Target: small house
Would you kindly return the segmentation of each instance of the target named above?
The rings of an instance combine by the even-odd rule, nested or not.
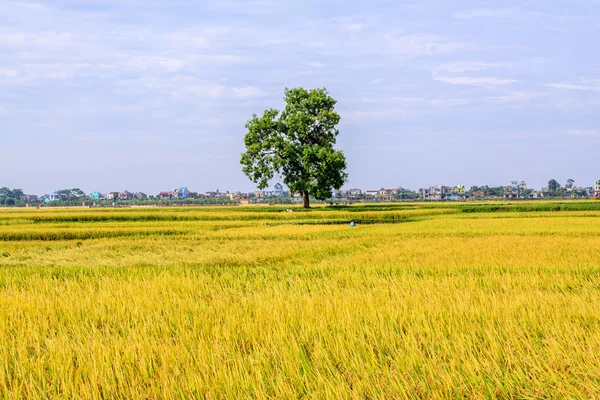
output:
[[[25,194],[23,195],[22,196],[22,200],[29,204],[30,203],[34,203],[39,201],[38,197],[37,195]]]
[[[57,201],[62,200],[62,198],[58,191],[55,191],[49,196],[49,200],[52,201]]]
[[[124,192],[120,192],[118,195],[119,199],[122,200],[130,200],[134,198],[134,197],[133,193],[129,192],[126,189]]]
[[[387,189],[381,188],[378,192],[377,197],[378,197],[383,200],[392,200],[394,197],[394,192],[396,192],[392,189]]]
[[[442,200],[444,197],[444,186],[440,184],[434,186],[430,186],[428,190],[429,194],[429,199],[432,200]]]
[[[550,191],[548,187],[542,187],[541,191],[542,197],[547,198],[545,197],[550,197]]]
[[[178,199],[185,199],[189,198],[190,194],[190,192],[187,187],[182,187],[177,190],[176,189]]]
[[[376,198],[379,194],[379,190],[367,190],[365,193],[367,198],[369,199],[373,199]]]

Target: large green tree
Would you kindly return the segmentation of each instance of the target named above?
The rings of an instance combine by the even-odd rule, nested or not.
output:
[[[555,179],[551,179],[548,183],[548,189],[550,193],[551,196],[556,196],[558,193],[558,189],[562,187],[561,186]]]
[[[247,132],[244,139],[246,151],[241,158],[244,173],[261,189],[265,188],[277,173],[283,175],[285,183],[293,193],[302,193],[304,208],[310,208],[309,195],[322,201],[332,197],[332,189],[340,189],[347,179],[345,155],[334,148],[339,131],[337,127],[341,117],[335,110],[336,100],[329,95],[326,89],[307,90],[303,88],[285,89],[286,106],[283,112],[273,109],[266,110],[261,118],[256,115],[246,123]]]
[[[574,183],[575,183],[574,179],[568,179],[566,185],[565,183],[565,188],[569,188],[570,189],[574,187]]]

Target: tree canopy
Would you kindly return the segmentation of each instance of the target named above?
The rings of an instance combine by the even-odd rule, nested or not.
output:
[[[19,205],[19,203],[24,204],[22,197],[24,193],[21,189],[11,189],[7,187],[0,187],[0,205],[4,205],[9,206]]]
[[[284,182],[293,193],[302,193],[305,209],[310,206],[309,195],[322,201],[332,197],[332,189],[340,189],[347,179],[345,155],[334,148],[339,131],[337,127],[341,117],[335,110],[336,100],[330,96],[325,88],[309,90],[303,88],[285,89],[285,94],[286,105],[283,112],[273,109],[266,110],[261,118],[255,114],[246,124],[247,132],[244,139],[246,150],[240,158],[244,173],[261,189],[265,189],[276,174],[282,174]]]
[[[560,183],[558,183],[555,179],[551,179],[548,183],[548,189],[550,193],[552,196],[556,196],[558,193],[558,189],[562,188],[561,187]]]

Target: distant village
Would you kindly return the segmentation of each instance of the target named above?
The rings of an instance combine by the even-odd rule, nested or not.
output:
[[[83,205],[172,204],[239,204],[243,205],[254,204],[289,204],[302,201],[302,195],[288,192],[281,183],[276,183],[271,190],[259,190],[252,192],[222,192],[218,190],[201,193],[191,191],[186,187],[160,192],[154,195],[138,192],[125,191],[101,193],[96,191],[88,195],[79,189],[65,189],[41,196],[24,193],[19,189],[0,188],[0,205],[6,206],[43,205]],[[464,185],[448,186],[440,184],[416,190],[405,189],[401,187],[372,190],[353,188],[332,191],[332,197],[327,202],[343,203],[362,202],[387,202],[408,200],[419,201],[457,201],[497,199],[588,198],[600,198],[600,180],[592,186],[580,187],[571,178],[563,185],[552,179],[547,186],[537,190],[528,187],[525,181],[512,181],[510,185],[494,187],[484,186],[474,186],[467,190]]]

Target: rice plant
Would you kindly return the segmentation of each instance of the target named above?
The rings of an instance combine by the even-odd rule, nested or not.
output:
[[[290,213],[284,208],[259,207],[91,210],[0,210],[0,397],[13,399],[128,398],[600,398],[600,264],[599,211],[589,202],[507,204],[412,204],[325,208]]]

